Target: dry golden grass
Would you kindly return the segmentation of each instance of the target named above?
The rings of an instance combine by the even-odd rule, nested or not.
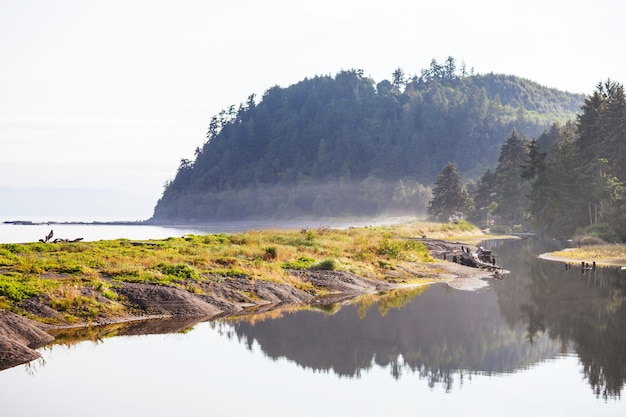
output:
[[[587,262],[590,263],[595,261],[597,265],[618,266],[626,266],[626,245],[620,244],[604,244],[600,245],[585,246],[578,248],[570,248],[563,250],[549,253],[544,255],[545,258],[555,259],[573,263]]]

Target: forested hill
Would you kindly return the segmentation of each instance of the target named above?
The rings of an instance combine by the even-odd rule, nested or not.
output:
[[[425,207],[432,183],[444,165],[452,161],[465,178],[477,177],[496,164],[502,142],[514,130],[535,138],[555,122],[564,122],[574,118],[584,100],[584,96],[547,88],[515,76],[494,74],[472,75],[457,70],[453,60],[438,66],[434,60],[431,68],[407,80],[399,68],[391,78],[377,83],[358,70],[343,71],[334,76],[316,76],[285,88],[276,86],[268,89],[258,103],[254,95],[237,107],[231,106],[210,120],[206,144],[196,149],[195,161],[182,160],[175,178],[166,184],[163,195],[155,207],[153,221],[193,222],[234,218],[348,215],[369,215],[394,209]]]

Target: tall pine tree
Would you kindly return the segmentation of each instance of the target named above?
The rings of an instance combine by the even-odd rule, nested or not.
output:
[[[436,179],[435,186],[432,192],[433,196],[428,205],[428,214],[438,220],[446,220],[455,215],[463,214],[470,208],[470,199],[463,185],[455,164],[448,162],[441,171]]]
[[[527,154],[526,152],[528,141],[524,135],[514,130],[506,139],[502,146],[495,173],[496,188],[497,192],[496,199],[496,207],[493,213],[500,216],[503,222],[515,225],[520,224],[526,219],[526,215],[528,204],[528,200],[527,195],[530,190],[530,186],[528,182],[522,178],[523,167],[527,159]]]

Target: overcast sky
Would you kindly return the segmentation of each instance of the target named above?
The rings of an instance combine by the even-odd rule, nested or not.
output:
[[[626,38],[626,3],[620,0],[570,1],[534,0],[381,0],[222,0],[0,0],[0,187],[34,187],[118,189],[142,198],[145,217],[149,217],[166,181],[173,178],[181,158],[193,158],[195,148],[203,144],[210,118],[222,109],[245,101],[252,92],[259,97],[273,85],[287,86],[314,75],[334,75],[342,69],[361,69],[377,82],[391,78],[391,73],[400,66],[408,76],[428,67],[433,57],[442,63],[449,55],[478,72],[513,74],[570,92],[590,94],[599,82],[610,78],[623,84],[626,80],[626,56],[621,45]]]

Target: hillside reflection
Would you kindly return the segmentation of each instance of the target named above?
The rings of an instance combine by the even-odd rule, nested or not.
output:
[[[321,371],[332,371],[341,376],[356,377],[374,365],[388,367],[393,377],[398,378],[405,372],[413,372],[428,380],[431,386],[440,383],[450,390],[456,375],[460,380],[467,374],[486,374],[512,372],[556,355],[560,349],[546,338],[541,338],[532,344],[526,340],[525,328],[518,326],[510,327],[500,315],[496,295],[493,291],[465,292],[454,290],[442,285],[435,285],[416,295],[406,306],[381,311],[379,303],[366,307],[359,303],[343,307],[331,317],[311,311],[287,315],[280,320],[269,320],[253,323],[242,321],[233,324],[237,336],[251,348],[255,340],[267,356],[275,359],[284,357],[306,367]]]
[[[454,380],[477,374],[511,373],[557,356],[562,353],[576,353],[580,359],[582,370],[594,393],[605,398],[620,396],[626,373],[626,338],[624,293],[626,273],[611,269],[600,269],[583,273],[577,268],[566,269],[563,264],[538,259],[534,254],[558,249],[558,243],[523,240],[491,242],[484,244],[498,252],[499,262],[512,272],[502,281],[494,280],[489,287],[477,292],[464,292],[437,285],[411,292],[375,303],[366,298],[352,304],[327,306],[325,315],[319,311],[304,311],[284,314],[280,320],[235,321],[223,323],[251,348],[255,342],[267,356],[274,359],[285,358],[303,367],[354,378],[375,365],[388,368],[394,379],[408,371],[428,380],[431,386],[441,384],[448,390],[452,388]]]

